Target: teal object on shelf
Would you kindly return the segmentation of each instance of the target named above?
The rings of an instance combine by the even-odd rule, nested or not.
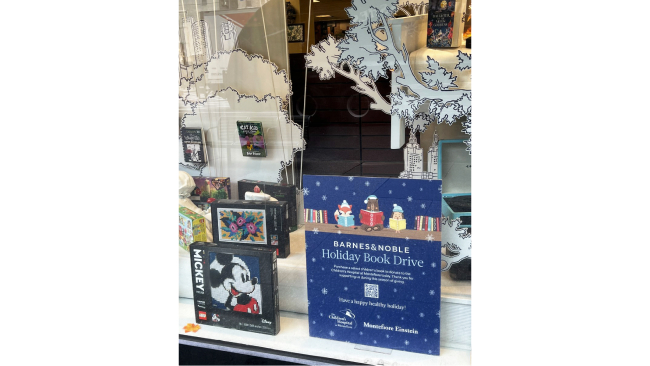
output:
[[[442,188],[442,216],[448,217],[452,220],[460,218],[461,222],[460,227],[466,227],[471,228],[471,156],[466,149],[466,145],[462,139],[453,139],[449,140],[440,140],[438,147],[438,178],[443,181]]]

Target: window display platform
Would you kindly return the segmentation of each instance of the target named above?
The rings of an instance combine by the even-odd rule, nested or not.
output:
[[[341,362],[380,365],[471,365],[471,351],[467,350],[442,347],[440,356],[432,356],[421,354],[366,346],[349,343],[309,337],[308,322],[308,315],[282,311],[280,333],[275,336],[202,325],[196,333],[191,332],[185,333],[183,327],[189,323],[195,323],[193,303],[192,299],[179,298],[179,344],[206,348],[310,365],[336,364]]]
[[[279,301],[282,318],[280,335],[284,332],[284,317],[292,317],[301,316],[305,322],[304,326],[305,338],[308,334],[307,323],[307,288],[304,226],[290,234],[291,246],[291,254],[288,258],[278,259]],[[441,320],[440,327],[441,347],[471,350],[471,281],[459,281],[451,279],[449,272],[445,271],[441,275]],[[192,301],[192,291],[189,253],[179,248],[179,262],[180,276],[179,280],[181,301],[187,301],[190,311],[188,319],[182,326],[194,321],[191,311]],[[255,333],[242,332],[246,335]],[[181,335],[185,332],[181,329]]]

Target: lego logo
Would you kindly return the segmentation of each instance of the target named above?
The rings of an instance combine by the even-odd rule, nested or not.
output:
[[[199,311],[199,319],[206,320],[207,320],[207,317],[206,312],[202,311]]]

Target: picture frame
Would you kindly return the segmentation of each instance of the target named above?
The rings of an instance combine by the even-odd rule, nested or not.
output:
[[[301,24],[288,24],[287,27],[287,38],[289,43],[296,42],[304,42],[304,23],[299,23]]]

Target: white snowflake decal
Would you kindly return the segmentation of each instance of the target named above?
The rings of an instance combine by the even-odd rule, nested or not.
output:
[[[428,350],[428,353],[431,354],[433,352],[430,350]]]
[[[312,257],[312,262],[315,262],[316,261],[315,257]]]
[[[421,186],[420,191],[423,191],[423,188]]]
[[[424,338],[424,342],[427,342],[428,341],[427,338]]]
[[[323,195],[322,198],[322,200],[327,200],[327,196],[325,195]]]
[[[435,291],[434,290],[430,290],[429,293],[430,295],[434,295],[435,293]]]
[[[391,194],[392,194],[392,190],[389,190],[388,193]]]
[[[406,186],[406,183],[404,182],[403,181],[402,186]]]
[[[427,206],[423,203],[419,206],[423,209],[427,208],[425,207]]]
[[[337,186],[335,186],[335,190],[339,190],[339,187]]]
[[[411,239],[409,237],[405,237],[405,240],[409,241],[407,240]]]
[[[318,187],[322,184],[318,181],[316,181],[315,185],[316,183],[316,187],[317,185]]]
[[[415,298],[416,297],[412,296],[412,300],[415,300]]]
[[[363,332],[361,331],[358,333],[361,335],[363,335]]]
[[[410,202],[414,199],[410,196],[408,196],[407,199],[408,202]]]
[[[438,188],[439,193],[442,193],[442,187],[441,184]]]
[[[380,315],[377,315],[377,319],[380,319]]]
[[[340,234],[342,233],[341,230],[338,230],[337,233]]]
[[[434,268],[436,268],[436,263],[434,262],[430,265]]]
[[[323,313],[321,311],[320,314],[321,318],[323,315]]]
[[[348,288],[346,285],[344,288],[344,291],[347,291],[348,289]]]
[[[351,176],[349,177],[348,178],[349,181],[353,181],[354,177]]]
[[[309,279],[309,282],[312,283],[313,283],[313,279]]]
[[[321,267],[321,270],[324,271],[324,267]]]
[[[440,318],[440,311],[437,311],[436,315]]]
[[[333,332],[335,331],[331,331],[330,330],[329,335],[333,337],[335,333]]]
[[[394,288],[394,292],[397,292],[397,290],[398,289]]]
[[[302,192],[304,196],[309,195],[309,189],[306,187],[305,186],[302,190]]]
[[[422,313],[419,313],[420,318],[421,317],[424,317],[424,313],[420,312]]]
[[[327,294],[328,292],[329,291],[325,288],[324,288],[320,291],[324,294]]]
[[[370,184],[369,180],[368,182],[367,180],[364,184],[367,186],[371,185]]]
[[[318,234],[319,230],[318,228],[314,228],[313,231],[314,234]]]
[[[433,235],[429,234],[428,234],[426,238],[426,240],[430,242],[434,241],[434,239]]]
[[[404,343],[406,343],[404,344],[408,346],[409,345],[409,341],[407,340],[406,339]]]
[[[426,275],[426,272],[424,271],[423,270],[422,275]]]
[[[373,344],[376,344],[378,342],[375,340],[373,340]]]
[[[401,320],[404,320],[404,317],[401,317]]]
[[[390,337],[389,334],[386,334],[386,338],[389,338]]]
[[[439,333],[439,331],[436,327],[436,329],[434,329],[434,333],[437,333],[435,334]]]
[[[316,322],[314,321],[312,321],[312,324],[316,324]]]
[[[353,195],[356,195],[356,192],[352,192]]]

